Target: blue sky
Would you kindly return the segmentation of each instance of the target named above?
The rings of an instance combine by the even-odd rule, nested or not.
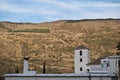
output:
[[[120,0],[0,0],[0,21],[4,21],[21,22],[31,22],[35,23],[42,22],[49,22],[59,20],[72,20],[89,19],[106,18],[120,18]]]

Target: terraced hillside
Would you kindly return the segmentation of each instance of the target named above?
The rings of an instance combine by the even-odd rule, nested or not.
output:
[[[120,20],[118,19],[98,19],[94,20],[64,20],[52,22],[40,23],[22,23],[4,22],[0,22],[0,75],[2,75],[9,72],[15,73],[17,68],[19,68],[19,71],[22,72],[23,58],[23,56],[28,55],[30,58],[30,68],[31,70],[35,69],[39,72],[37,73],[42,73],[42,67],[44,60],[46,63],[46,67],[47,73],[72,73],[74,69],[74,61],[73,63],[74,57],[74,48],[75,48],[80,45],[78,44],[83,44],[91,49],[91,59],[93,60],[103,56],[111,55],[115,55],[116,51],[116,46],[119,41],[120,43]]]

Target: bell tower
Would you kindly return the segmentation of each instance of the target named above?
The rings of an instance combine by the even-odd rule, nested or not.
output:
[[[90,49],[84,46],[85,45],[81,45],[77,47],[74,51],[75,56],[74,57],[74,65],[75,69],[74,72],[77,73],[86,73],[87,71],[87,69],[89,69],[86,64],[88,64],[90,61]]]

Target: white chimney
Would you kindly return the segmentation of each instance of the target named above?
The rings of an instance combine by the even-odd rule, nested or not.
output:
[[[24,68],[22,69],[24,69],[23,73],[28,73],[29,65],[29,61],[28,63],[29,58],[30,57],[26,56],[24,58]]]

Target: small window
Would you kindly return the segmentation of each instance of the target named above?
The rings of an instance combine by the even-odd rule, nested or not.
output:
[[[80,62],[82,62],[82,58],[80,58]]]
[[[80,67],[80,71],[82,71],[82,67]]]
[[[82,56],[82,51],[80,51],[80,56]]]
[[[87,69],[87,72],[91,71],[89,70],[91,69]]]

